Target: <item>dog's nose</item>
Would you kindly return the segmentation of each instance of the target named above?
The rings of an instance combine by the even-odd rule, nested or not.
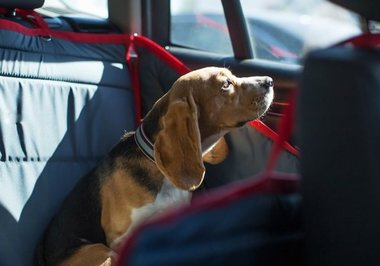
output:
[[[265,77],[262,83],[262,84],[264,87],[270,89],[268,88],[273,87],[274,83],[272,78],[268,77]]]

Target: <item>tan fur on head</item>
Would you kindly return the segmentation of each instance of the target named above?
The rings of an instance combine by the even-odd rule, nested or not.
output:
[[[273,83],[270,77],[260,77],[238,78],[225,68],[208,67],[191,72],[179,78],[174,84],[169,92],[158,101],[152,110],[158,109],[162,113],[159,123],[159,129],[154,142],[154,155],[157,166],[168,179],[177,187],[187,190],[194,190],[200,185],[203,179],[205,170],[203,160],[214,164],[219,163],[227,157],[228,147],[222,135],[233,129],[243,125],[247,122],[263,115],[268,108],[273,98]]]

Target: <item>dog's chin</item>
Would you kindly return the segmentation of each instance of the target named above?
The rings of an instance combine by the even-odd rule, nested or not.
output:
[[[261,108],[257,110],[255,110],[254,114],[252,114],[249,118],[236,122],[234,126],[232,127],[236,128],[244,126],[247,123],[256,119],[258,119],[264,116],[268,110],[270,106],[271,105],[266,105]]]
[[[270,104],[265,104],[258,112],[258,117],[256,118],[260,118],[262,117],[266,114],[270,107]]]
[[[256,116],[256,118],[255,119],[263,117],[269,109],[272,103],[273,99],[273,94],[267,94],[259,103],[257,107]]]
[[[252,115],[252,119],[256,119],[262,117],[268,110],[272,103],[274,97],[273,90],[270,90],[270,91],[258,97],[257,97],[252,101],[251,105],[252,111],[251,109]]]

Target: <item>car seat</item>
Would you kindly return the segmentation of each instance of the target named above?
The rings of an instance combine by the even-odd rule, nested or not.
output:
[[[35,27],[36,19],[27,20],[33,16],[32,8],[37,8],[44,3],[40,0],[1,1],[0,6],[4,9],[0,18],[0,189],[0,265],[33,265],[34,249],[47,224],[68,192],[82,175],[91,169],[119,139],[125,130],[134,130],[135,123],[134,99],[127,64],[125,60],[126,47],[121,41],[112,43],[82,42],[74,42],[67,39],[50,37]]]
[[[380,61],[380,51],[375,45],[379,46],[379,35],[367,34],[354,39],[346,45],[341,44],[337,46],[313,52],[306,57],[304,70],[302,75],[298,115],[299,127],[299,143],[302,151],[301,170],[303,181],[303,191],[305,218],[305,236],[307,265],[380,265],[380,255],[378,249],[380,242],[380,158],[379,154],[380,146],[380,81],[379,77]],[[335,2],[357,12],[365,18],[379,20],[380,5],[378,1],[335,0]]]

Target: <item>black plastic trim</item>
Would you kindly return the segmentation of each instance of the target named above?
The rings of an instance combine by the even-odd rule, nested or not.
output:
[[[238,59],[246,59],[255,57],[252,48],[249,34],[245,19],[241,5],[240,0],[222,0],[222,3],[226,20],[233,49],[235,57]]]
[[[185,63],[189,68],[194,69],[209,66],[216,66],[229,68],[235,73],[241,75],[252,75],[253,72],[256,75],[270,75],[275,79],[287,81],[286,87],[295,87],[295,81],[303,68],[299,65],[280,63],[266,60],[254,59],[249,59],[241,60],[231,56],[229,57],[214,53],[200,51],[192,49],[175,47],[176,46],[166,46],[167,50]]]
[[[153,0],[142,0],[142,35],[147,37],[159,44],[163,46],[170,44],[170,0],[159,0],[161,1]]]

